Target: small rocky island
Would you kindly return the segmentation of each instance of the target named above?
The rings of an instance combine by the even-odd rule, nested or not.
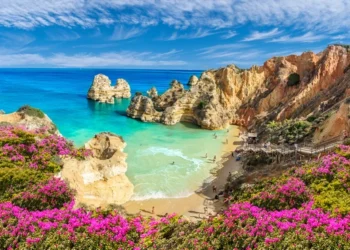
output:
[[[88,92],[87,97],[89,99],[104,103],[108,103],[113,104],[114,102],[114,98],[130,98],[131,96],[130,87],[127,81],[123,79],[117,79],[116,84],[115,86],[111,86],[111,81],[107,76],[102,74],[97,74],[94,78],[93,82]]]

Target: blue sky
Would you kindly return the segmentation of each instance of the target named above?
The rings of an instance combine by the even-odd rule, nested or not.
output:
[[[350,43],[350,0],[344,0],[230,0],[59,0],[0,0],[0,67],[42,67],[141,68],[200,69],[216,68],[233,63],[243,68],[247,68],[254,64],[261,64],[270,57],[297,54],[310,50],[318,52],[324,49],[329,43]]]

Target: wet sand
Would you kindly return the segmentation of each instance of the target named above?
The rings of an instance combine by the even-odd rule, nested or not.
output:
[[[213,163],[213,169],[211,172],[214,176],[212,177],[213,181],[208,185],[201,189],[197,190],[198,191],[188,197],[182,198],[153,199],[138,201],[130,201],[124,204],[123,207],[128,214],[136,214],[140,213],[146,216],[162,216],[168,213],[168,214],[175,213],[183,216],[191,220],[196,220],[201,219],[206,216],[213,215],[220,211],[223,206],[224,208],[223,200],[214,200],[215,194],[212,188],[214,184],[217,188],[217,193],[224,188],[229,172],[234,173],[237,171],[241,171],[241,164],[234,159],[231,154],[237,146],[235,143],[239,141],[238,135],[239,131],[238,127],[231,126],[226,138],[217,138],[223,140],[222,155],[220,159],[217,163]],[[206,207],[208,212],[204,213],[205,207]],[[154,206],[154,212],[152,215],[152,209]],[[227,138],[228,143],[225,142]]]

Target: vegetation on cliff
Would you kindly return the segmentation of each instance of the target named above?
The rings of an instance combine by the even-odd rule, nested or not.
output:
[[[300,141],[305,137],[310,134],[311,130],[311,123],[307,121],[299,120],[286,120],[282,122],[280,122],[272,121],[267,124],[267,128],[269,139],[272,142],[277,143],[282,142],[291,143],[295,143]]]
[[[278,178],[263,179],[253,185],[246,185],[231,192],[231,203],[226,211],[214,217],[195,223],[187,221],[177,215],[167,215],[159,219],[137,216],[122,217],[116,210],[104,211],[100,210],[90,211],[74,208],[73,194],[63,181],[52,176],[59,168],[56,157],[68,155],[83,158],[88,152],[74,149],[63,137],[54,137],[39,131],[28,131],[17,128],[9,127],[0,129],[0,162],[4,163],[0,168],[0,175],[2,195],[0,206],[0,249],[7,249],[147,249],[326,249],[350,249],[349,239],[350,235],[350,146],[340,146],[336,151],[302,167],[290,169]],[[22,177],[14,177],[17,173]]]

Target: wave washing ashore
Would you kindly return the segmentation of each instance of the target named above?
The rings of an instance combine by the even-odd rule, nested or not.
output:
[[[178,124],[174,126],[166,126],[158,124],[144,123],[126,117],[125,112],[129,104],[130,99],[116,100],[116,104],[101,104],[86,99],[86,92],[96,74],[101,73],[108,75],[113,82],[118,78],[125,78],[129,83],[133,94],[137,91],[144,93],[154,85],[161,94],[167,89],[172,79],[176,79],[185,84],[193,73],[199,76],[201,72],[197,71],[133,70],[86,69],[82,70],[72,69],[0,69],[0,92],[2,97],[0,101],[0,107],[7,113],[17,110],[21,104],[29,104],[42,110],[51,118],[65,137],[74,141],[78,146],[86,142],[97,133],[104,131],[110,131],[122,136],[128,144],[124,151],[128,154],[127,162],[128,166],[127,176],[135,186],[135,192],[132,199],[138,201],[147,199],[164,198],[182,198],[191,196],[196,189],[201,185],[203,180],[209,176],[209,172],[216,165],[208,160],[215,156],[219,159],[228,133],[224,130],[216,132],[217,140],[213,136],[214,132],[199,129],[195,126],[188,124]],[[207,153],[207,159],[203,158]]]

